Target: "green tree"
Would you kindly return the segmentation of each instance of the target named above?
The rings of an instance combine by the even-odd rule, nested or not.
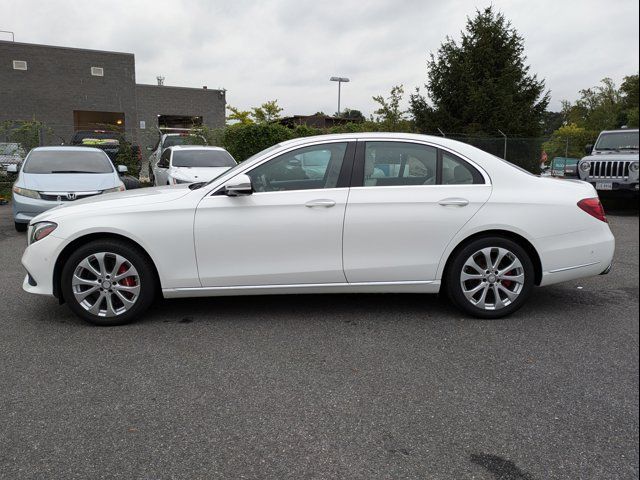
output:
[[[284,109],[278,105],[277,100],[271,100],[264,103],[261,106],[252,108],[252,114],[254,118],[257,123],[267,123],[280,119],[280,114]]]
[[[496,12],[492,6],[477,12],[475,17],[467,19],[466,30],[461,33],[460,43],[448,37],[441,45],[436,55],[432,54],[428,63],[426,90],[430,101],[417,90],[410,98],[410,110],[418,129],[423,132],[436,132],[438,128],[448,132],[471,134],[497,135],[499,129],[509,134],[534,137],[541,133],[544,113],[549,102],[549,93],[545,91],[545,83],[530,72],[530,67],[525,64],[524,40],[501,13]]]
[[[623,115],[622,122],[629,127],[638,128],[640,96],[639,87],[639,78],[638,74],[624,77],[620,90],[622,95]]]
[[[620,126],[620,115],[623,109],[621,93],[611,78],[604,78],[599,85],[586,89],[580,90],[580,98],[574,103],[563,101],[563,113],[567,123],[573,123],[588,130],[592,130],[597,131],[616,128]]]
[[[254,123],[251,117],[251,112],[242,110],[241,110],[228,104],[227,109],[232,113],[226,117],[227,121],[238,123],[244,125]]]
[[[584,127],[580,127],[575,124],[569,124],[556,129],[549,140],[543,144],[543,150],[547,152],[549,158],[559,157],[582,158],[584,155],[585,146],[588,144],[593,144],[599,132],[586,130]]]
[[[29,152],[33,148],[46,144],[45,137],[53,135],[53,130],[42,122],[34,120],[28,121],[6,121],[0,124],[0,137],[4,137],[8,141],[18,143],[21,145],[25,152]]]
[[[372,97],[374,101],[378,104],[379,108],[374,111],[376,121],[379,123],[382,130],[393,131],[406,131],[411,129],[410,123],[406,120],[406,111],[402,110],[400,105],[402,101],[404,93],[404,88],[402,84],[392,87],[389,95],[386,99],[381,95]]]
[[[345,108],[341,114],[337,113],[333,116],[350,119],[355,122],[361,122],[365,121],[365,117],[360,110]]]

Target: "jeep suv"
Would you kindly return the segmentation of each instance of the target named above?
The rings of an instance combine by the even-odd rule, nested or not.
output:
[[[638,192],[639,150],[639,129],[621,129],[601,132],[594,146],[587,146],[587,155],[580,162],[578,169],[580,179],[589,182],[599,191]]]

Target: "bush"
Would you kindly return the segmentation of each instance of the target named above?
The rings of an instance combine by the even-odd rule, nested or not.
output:
[[[222,146],[239,162],[243,161],[262,150],[281,142],[294,138],[294,131],[284,126],[277,124],[237,124],[227,127],[222,135],[221,140]]]

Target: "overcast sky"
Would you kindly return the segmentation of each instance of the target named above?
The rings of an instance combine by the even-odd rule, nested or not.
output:
[[[525,39],[525,49],[532,71],[545,79],[552,96],[550,109],[559,109],[561,99],[575,100],[579,89],[594,85],[607,75],[619,83],[623,76],[638,72],[639,43],[638,0],[578,1],[543,0],[440,1],[422,0],[356,0],[324,1],[286,0],[258,1],[236,0],[221,1],[173,0],[88,2],[57,0],[0,0],[0,30],[15,31],[15,41],[128,52],[135,53],[137,83],[156,83],[156,75],[164,75],[166,85],[227,88],[227,103],[244,109],[276,98],[287,114],[334,113],[337,107],[337,84],[328,81],[331,75],[351,77],[351,83],[343,85],[342,106],[359,109],[368,115],[374,110],[373,95],[387,94],[393,85],[404,84],[407,93],[425,82],[427,54],[436,51],[446,35],[458,38],[468,16],[491,3],[502,12]]]

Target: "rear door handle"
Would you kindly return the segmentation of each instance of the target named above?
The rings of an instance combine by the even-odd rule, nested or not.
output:
[[[320,207],[328,208],[336,205],[336,201],[329,199],[315,199],[317,200],[312,200],[305,203],[305,206],[309,208]]]
[[[466,199],[462,198],[447,198],[439,201],[439,205],[444,206],[454,206],[463,207],[468,205],[469,203],[470,202]]]

